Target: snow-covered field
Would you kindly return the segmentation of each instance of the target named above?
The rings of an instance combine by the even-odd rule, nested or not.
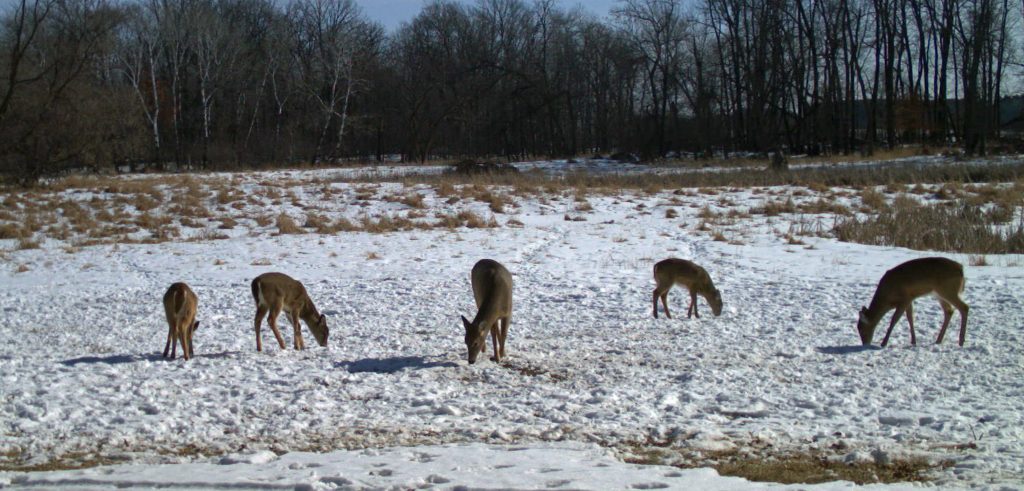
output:
[[[755,207],[773,199],[816,200],[818,195],[788,188],[676,194],[631,192],[589,197],[585,207],[571,195],[513,196],[502,213],[491,213],[483,202],[449,202],[428,187],[332,183],[332,203],[314,203],[325,216],[408,212],[408,206],[379,198],[386,193],[419,193],[427,217],[467,207],[498,222],[499,228],[414,230],[405,232],[274,235],[275,228],[240,220],[224,240],[90,246],[70,250],[60,240],[46,240],[40,249],[18,250],[6,239],[0,283],[0,460],[22,464],[118,462],[121,466],[54,472],[0,472],[0,484],[96,488],[192,483],[195,487],[336,488],[657,488],[746,489],[766,487],[705,470],[623,464],[656,449],[663,464],[710,465],[720,456],[771,458],[797,452],[855,464],[921,458],[940,464],[927,475],[942,487],[1020,488],[1024,479],[1024,264],[1019,257],[989,256],[990,267],[967,267],[964,299],[971,307],[966,346],[932,344],[942,318],[937,301],[924,297],[914,304],[920,345],[911,347],[905,320],[896,327],[888,349],[862,348],[855,330],[856,315],[886,269],[906,260],[934,254],[803,237],[804,245],[789,244],[782,236],[825,215],[746,216],[722,227],[726,242],[694,229],[705,206]],[[264,328],[264,353],[256,353],[249,280],[266,271],[282,271],[302,281],[330,324],[329,347],[292,351],[291,327],[281,318],[288,349],[282,351]],[[481,258],[498,259],[513,273],[515,300],[506,361],[466,364],[460,315],[475,314],[468,271]],[[666,257],[690,258],[706,268],[723,294],[725,309],[717,319],[701,298],[701,319],[685,319],[685,292],[677,288],[668,295],[674,319],[651,317],[652,264]],[[160,298],[175,280],[189,283],[200,299],[194,361],[161,359],[166,332]],[[241,214],[293,212],[301,224],[301,208],[247,203]],[[235,185],[248,191],[279,174],[234,175]],[[370,187],[379,193],[356,208],[348,197]],[[93,193],[66,192],[69,199],[94,199]],[[309,190],[297,189],[296,197],[310,206]],[[944,254],[966,264],[966,255]],[[306,346],[316,346],[305,327]]]

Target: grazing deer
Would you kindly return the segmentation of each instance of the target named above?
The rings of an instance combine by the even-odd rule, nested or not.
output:
[[[671,320],[671,316],[667,303],[667,294],[674,285],[682,285],[688,289],[690,296],[690,303],[687,314],[689,318],[693,316],[700,317],[697,308],[696,298],[699,293],[711,306],[714,316],[720,316],[723,304],[720,292],[715,287],[709,275],[706,270],[692,262],[684,259],[670,258],[656,263],[653,271],[656,284],[653,294],[653,314],[656,319],[658,315],[657,305],[659,297],[664,307],[666,316]]]
[[[949,259],[940,257],[929,257],[905,262],[886,272],[879,282],[869,307],[861,307],[857,328],[863,345],[867,346],[871,344],[876,326],[884,315],[891,310],[896,309],[881,345],[886,346],[893,328],[905,311],[910,328],[911,344],[917,344],[914,329],[912,304],[913,300],[929,293],[935,293],[944,312],[944,319],[936,343],[941,343],[953,313],[954,307],[959,311],[961,319],[959,345],[963,346],[965,341],[967,318],[969,307],[959,297],[965,283],[962,264]]]
[[[466,331],[465,340],[468,351],[468,363],[475,364],[479,352],[486,352],[486,335],[490,331],[494,356],[490,359],[498,363],[505,355],[505,346],[512,310],[512,279],[508,270],[498,262],[488,259],[482,259],[475,264],[471,273],[471,283],[478,312],[472,322],[461,316]]]
[[[169,328],[167,339],[163,353],[163,357],[167,359],[169,350],[171,359],[176,358],[176,351],[179,341],[183,350],[183,358],[187,360],[194,357],[193,336],[199,324],[195,319],[197,311],[198,299],[196,295],[187,284],[179,282],[171,285],[166,292],[163,298],[163,304]]]
[[[255,330],[257,351],[262,351],[261,324],[265,315],[281,349],[285,349],[284,340],[276,324],[277,319],[283,309],[294,328],[294,349],[299,350],[306,348],[301,333],[300,317],[307,324],[320,346],[326,346],[329,332],[325,316],[320,314],[300,282],[282,273],[273,272],[263,274],[254,279],[251,284],[252,295],[257,305],[257,311],[255,317]]]

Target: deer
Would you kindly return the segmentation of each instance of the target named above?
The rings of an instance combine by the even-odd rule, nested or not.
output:
[[[910,331],[911,345],[916,345],[916,339],[913,320],[913,300],[930,293],[937,297],[944,313],[944,319],[935,344],[941,344],[955,308],[960,314],[959,347],[964,345],[969,307],[959,296],[965,285],[963,266],[958,262],[942,257],[928,257],[905,262],[887,271],[880,280],[869,306],[861,308],[857,327],[863,346],[869,346],[872,341],[875,329],[882,317],[891,310],[896,309],[880,347],[886,347],[894,326],[905,311]]]
[[[720,291],[715,288],[711,278],[705,269],[689,260],[674,258],[668,258],[655,264],[653,270],[656,286],[653,293],[653,316],[658,319],[658,299],[660,298],[667,317],[672,318],[667,303],[667,296],[670,289],[675,285],[682,285],[688,289],[690,296],[690,303],[687,313],[688,318],[695,316],[700,318],[697,308],[697,294],[701,295],[711,307],[713,314],[718,317],[721,313],[723,305]]]
[[[489,259],[482,259],[475,264],[471,272],[471,284],[478,311],[472,322],[461,316],[465,331],[465,342],[468,352],[468,364],[475,364],[479,353],[486,352],[486,342],[487,332],[491,334],[494,356],[489,359],[497,363],[506,356],[505,346],[512,312],[512,277],[508,270],[499,262]]]
[[[294,349],[301,350],[306,348],[302,337],[300,319],[305,322],[321,347],[326,346],[329,332],[325,315],[320,314],[302,283],[282,273],[270,272],[256,277],[251,283],[251,291],[257,307],[255,322],[256,348],[258,352],[262,350],[261,323],[265,315],[281,349],[285,350],[285,342],[277,326],[277,319],[282,311],[286,313],[294,329]]]
[[[170,359],[175,359],[177,346],[180,342],[183,350],[183,359],[188,360],[194,357],[193,336],[199,324],[195,319],[197,313],[198,299],[196,295],[186,283],[176,282],[169,286],[163,298],[163,303],[167,321],[169,327],[166,344],[162,356],[167,359],[170,350]]]

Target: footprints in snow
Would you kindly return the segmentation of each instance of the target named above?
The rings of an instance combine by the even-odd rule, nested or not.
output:
[[[374,460],[362,465],[362,478],[357,475],[346,473],[317,477],[318,483],[335,488],[352,486],[357,483],[370,484],[383,488],[424,489],[442,486],[468,490],[472,480],[461,483],[466,476],[492,473],[496,471],[505,476],[521,475],[528,482],[533,482],[528,487],[539,489],[571,489],[588,486],[585,478],[582,482],[577,476],[586,465],[587,460],[574,461],[570,459],[567,466],[544,465],[536,459],[527,458],[507,461],[507,452],[537,451],[528,447],[506,447],[494,455],[499,457],[496,462],[488,455],[480,455],[481,450],[474,453],[481,459],[461,458],[453,461],[451,455],[446,455],[444,450],[432,452],[416,449],[391,451],[367,450],[363,455]],[[669,469],[659,474],[634,475],[634,479],[624,478],[615,485],[624,489],[648,490],[668,489],[677,485],[675,479],[684,478],[685,474],[681,471]],[[595,472],[612,465],[606,461],[592,462],[588,464],[593,467]],[[291,469],[320,466],[312,463],[292,463]],[[647,467],[642,465],[626,466],[641,468]]]

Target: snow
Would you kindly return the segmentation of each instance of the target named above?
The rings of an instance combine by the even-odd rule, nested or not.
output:
[[[786,486],[751,482],[735,477],[721,477],[712,469],[678,469],[673,467],[624,464],[596,445],[573,443],[503,446],[475,443],[459,445],[406,447],[316,454],[304,452],[291,452],[278,457],[271,452],[261,452],[253,462],[242,459],[226,462],[167,465],[120,465],[72,471],[20,474],[8,483],[15,486],[58,487],[79,490],[110,490],[127,488],[164,488],[168,487],[319,490],[340,489],[420,489],[425,488],[476,489],[666,489],[683,487],[713,491],[757,489],[786,490],[804,489],[818,491],[853,489],[919,489],[911,485],[861,486],[843,482],[814,485]]]
[[[868,302],[882,273],[902,261],[935,254],[805,237],[806,245],[789,245],[781,237],[799,221],[831,219],[815,215],[754,216],[720,227],[730,239],[723,243],[695,230],[701,208],[725,200],[751,208],[780,196],[815,201],[783,187],[684,196],[632,192],[587,198],[593,210],[580,212],[572,196],[517,196],[497,221],[519,220],[521,227],[316,235],[273,235],[270,228],[242,221],[224,240],[90,246],[68,254],[60,241],[48,240],[41,249],[13,251],[14,240],[1,241],[7,264],[0,274],[0,455],[21,455],[31,464],[97,458],[122,464],[70,471],[0,472],[0,485],[104,489],[185,484],[202,488],[393,489],[418,487],[603,489],[607,488],[776,489],[774,485],[718,476],[714,470],[626,464],[621,459],[650,441],[666,442],[674,452],[666,463],[701,463],[717,452],[745,452],[758,456],[821,452],[846,463],[914,458],[951,463],[928,474],[939,486],[1019,489],[1024,481],[1024,263],[1016,256],[988,257],[995,266],[966,268],[965,301],[971,306],[966,346],[932,344],[942,319],[938,303],[926,297],[915,302],[919,345],[910,347],[905,320],[896,327],[888,348],[861,347],[855,328],[857,309]],[[281,318],[287,349],[282,351],[264,329],[264,352],[256,353],[249,280],[266,271],[282,271],[302,281],[330,325],[329,347],[291,350],[292,331]],[[474,262],[486,256],[503,262],[513,274],[515,300],[505,362],[467,364],[460,316],[475,314],[468,273]],[[668,296],[674,319],[651,317],[652,265],[665,257],[690,258],[706,268],[723,295],[725,308],[718,318],[700,298],[701,319],[685,319],[686,292],[676,287]],[[186,281],[200,297],[194,360],[162,360],[166,329],[160,298],[174,281]],[[409,207],[380,199],[385,193],[423,193],[428,215],[454,210],[426,186],[334,183],[330,188],[346,198],[369,186],[379,194],[363,207],[324,203],[330,217],[399,212]],[[323,184],[323,171],[231,175],[249,193],[262,181],[284,178],[316,181],[293,191],[307,202]],[[246,214],[279,213],[273,205],[249,205]],[[839,482],[799,489],[846,489],[853,485]],[[484,203],[456,204],[490,216]],[[966,264],[965,255],[943,254]],[[680,216],[664,217],[669,206]]]

